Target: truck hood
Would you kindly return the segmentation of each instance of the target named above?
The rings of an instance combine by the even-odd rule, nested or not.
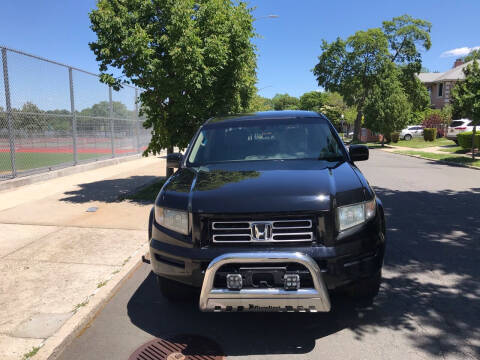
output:
[[[327,211],[335,207],[364,201],[370,192],[366,192],[366,182],[357,168],[348,162],[337,163],[315,160],[284,160],[280,161],[258,161],[210,165],[205,167],[180,169],[169,179],[160,192],[156,200],[156,205],[177,209],[187,209],[191,212],[212,214],[217,213],[265,213],[315,211]]]

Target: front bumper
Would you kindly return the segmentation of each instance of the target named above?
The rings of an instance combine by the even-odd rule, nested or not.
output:
[[[251,252],[247,253],[229,253],[216,257],[208,266],[206,270],[200,297],[199,306],[202,311],[303,311],[307,312],[330,311],[330,299],[320,269],[315,261],[310,256],[296,252]],[[313,287],[294,290],[286,290],[278,288],[253,288],[237,290],[222,289],[214,288],[214,280],[216,273],[222,266],[235,263],[250,264],[254,263],[271,264],[282,264],[287,262],[300,264],[306,267],[313,278]]]
[[[319,244],[313,245],[279,246],[266,245],[262,246],[241,245],[233,246],[217,246],[197,247],[174,238],[165,232],[158,229],[157,225],[153,223],[150,238],[150,251],[153,270],[157,275],[198,288],[202,287],[208,266],[216,258],[229,253],[267,253],[271,254],[279,252],[301,253],[310,257],[319,267],[324,282],[327,288],[331,290],[347,285],[358,279],[372,276],[378,272],[382,266],[385,248],[385,239],[382,231],[372,224],[357,231],[333,246],[327,246]]]

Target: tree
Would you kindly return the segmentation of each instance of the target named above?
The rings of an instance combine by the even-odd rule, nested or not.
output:
[[[480,59],[480,49],[473,49],[468,55],[464,57],[464,62],[468,62],[473,60],[476,59]]]
[[[300,103],[298,98],[291,96],[288,94],[276,94],[272,99],[273,106],[274,110],[295,110],[299,108]]]
[[[318,91],[309,91],[311,92],[307,92],[300,96],[299,101],[299,109],[303,110],[320,112],[323,105],[325,104],[326,94]]]
[[[415,75],[422,71],[422,62],[420,49],[430,50],[431,44],[430,32],[432,26],[430,22],[420,19],[416,19],[408,15],[403,15],[394,18],[390,21],[383,21],[383,31],[388,38],[390,57],[393,63],[397,64],[402,71],[399,75],[400,80],[414,112],[421,112],[430,106],[430,97],[426,88]]]
[[[101,81],[119,89],[125,79],[144,90],[140,95],[141,104],[140,113],[146,115],[145,128],[152,128],[152,139],[144,154],[157,153],[164,148],[171,152],[174,146],[184,148],[200,125],[210,116],[240,112],[248,108],[249,102],[255,92],[256,74],[256,59],[255,48],[251,40],[254,35],[252,10],[243,1],[217,0],[98,0],[97,9],[90,13],[91,27],[98,39],[89,45],[100,63]],[[118,68],[123,76],[115,76],[110,68]]]
[[[369,95],[365,108],[365,123],[368,128],[375,132],[383,134],[382,141],[382,147],[384,144],[385,135],[389,137],[391,133],[404,127],[407,123],[410,115],[411,107],[405,94],[397,73],[398,70],[391,63],[390,66],[385,68],[382,74],[381,80]]]
[[[263,111],[273,110],[273,103],[271,99],[255,94],[252,98],[250,102],[250,104],[247,110],[248,112],[252,112]]]
[[[355,106],[357,110],[354,132],[354,140],[358,140],[358,136],[363,115],[364,107],[369,95],[382,80],[379,75],[389,62],[401,68],[402,72],[397,72],[403,89],[413,106],[414,111],[420,110],[429,105],[428,93],[416,78],[415,74],[421,71],[421,55],[418,48],[422,47],[428,50],[431,46],[430,35],[431,23],[420,19],[415,19],[408,15],[403,15],[384,22],[382,28],[375,28],[357,32],[345,41],[339,38],[330,44],[323,40],[322,53],[319,57],[319,61],[313,70],[319,85],[330,91],[338,91],[349,106]]]
[[[343,97],[347,105],[356,107],[358,109],[354,129],[354,141],[358,141],[362,117],[365,103],[369,94],[379,79],[378,75],[385,62],[389,60],[388,55],[388,43],[387,38],[381,29],[376,28],[365,31],[358,31],[352,36],[345,41],[339,38],[330,44],[324,40],[322,44],[322,53],[319,57],[319,62],[314,68],[313,72],[317,79],[319,86],[323,86],[326,90],[340,93]]]
[[[454,112],[463,115],[461,116],[473,120],[472,147],[472,159],[475,159],[475,152],[474,154],[476,128],[480,121],[480,70],[479,61],[475,56],[472,64],[467,65],[463,70],[465,76],[464,80],[457,83],[452,90],[452,104]]]

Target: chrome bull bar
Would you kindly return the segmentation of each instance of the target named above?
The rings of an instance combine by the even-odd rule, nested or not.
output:
[[[212,260],[206,270],[199,302],[200,311],[216,311],[220,312],[231,311],[275,311],[326,312],[330,311],[331,306],[328,291],[326,287],[320,270],[316,262],[308,255],[297,252],[293,253],[283,252],[249,252],[245,253],[229,253],[219,256]],[[225,288],[218,289],[213,287],[216,273],[221,266],[233,263],[243,264],[256,263],[297,263],[306,267],[311,274],[314,288],[301,288],[297,290],[286,290],[279,288],[251,288],[236,290],[232,290]]]

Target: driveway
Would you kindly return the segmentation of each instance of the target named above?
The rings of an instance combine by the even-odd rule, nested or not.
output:
[[[206,336],[218,342],[227,356],[254,359],[449,359],[480,358],[480,215],[480,171],[446,165],[374,150],[369,161],[358,164],[386,206],[388,241],[382,288],[372,307],[357,310],[344,298],[335,296],[333,312],[314,314],[236,313],[199,313],[196,302],[171,304],[159,295],[148,264],[140,267],[98,315],[96,319],[66,350],[60,358],[64,360],[127,359],[137,347],[155,337],[163,337],[173,334],[197,334]]]

